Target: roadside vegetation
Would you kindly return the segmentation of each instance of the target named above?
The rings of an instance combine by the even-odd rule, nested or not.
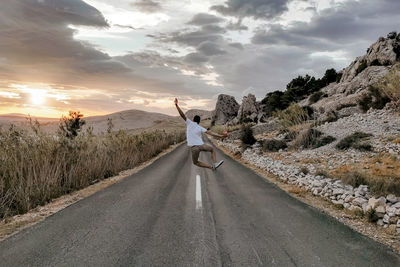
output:
[[[39,123],[31,121],[31,129],[27,130],[12,126],[8,129],[0,129],[0,196],[0,218],[17,214],[22,214],[37,206],[42,205],[57,197],[85,187],[97,181],[117,174],[123,170],[129,169],[155,156],[172,144],[180,142],[186,138],[184,132],[167,133],[163,131],[158,131],[133,135],[121,130],[116,132],[112,130],[113,124],[109,121],[109,128],[105,134],[94,135],[90,128],[83,132],[82,127],[84,123],[83,115],[78,112],[72,112],[69,117],[63,117],[60,123],[60,128],[57,134],[46,133],[40,129]]]

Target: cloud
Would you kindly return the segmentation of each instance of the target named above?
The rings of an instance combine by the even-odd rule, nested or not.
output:
[[[198,25],[198,26],[210,24],[217,24],[224,21],[224,19],[211,14],[205,13],[199,13],[195,15],[187,24]]]
[[[289,9],[287,7],[288,0],[232,0],[227,0],[224,5],[215,5],[211,7],[211,10],[214,10],[224,15],[238,17],[238,18],[251,17],[255,19],[272,19],[277,17]]]
[[[132,6],[138,9],[139,11],[147,13],[153,13],[157,12],[162,11],[162,7],[160,3],[150,0],[141,0],[131,3],[131,7]]]
[[[201,43],[197,48],[197,50],[201,52],[205,55],[208,56],[212,56],[217,55],[226,54],[227,52],[223,50],[220,46],[215,43],[206,41],[206,42]]]

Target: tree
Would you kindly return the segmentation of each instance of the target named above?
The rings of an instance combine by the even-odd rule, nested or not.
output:
[[[71,139],[75,138],[82,129],[82,126],[86,124],[86,122],[82,119],[84,115],[82,114],[78,111],[69,111],[69,115],[68,117],[64,116],[61,117],[59,128],[59,133],[64,136],[70,139]]]

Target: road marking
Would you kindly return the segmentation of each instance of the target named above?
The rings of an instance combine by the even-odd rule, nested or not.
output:
[[[201,209],[202,209],[202,203],[201,186],[201,179],[199,175],[196,175],[196,210]]]

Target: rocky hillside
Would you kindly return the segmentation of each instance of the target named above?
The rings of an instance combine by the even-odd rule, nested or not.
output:
[[[387,75],[396,63],[400,62],[400,34],[391,33],[385,38],[381,37],[376,43],[372,44],[365,55],[357,58],[346,68],[337,75],[342,78],[336,82],[332,82],[318,91],[315,91],[314,101],[309,100],[311,96],[298,101],[298,105],[305,106],[310,105],[316,113],[315,116],[324,121],[333,115],[336,119],[356,113],[362,113],[363,111],[359,104],[364,97],[371,95],[370,88]],[[265,112],[268,106],[257,101],[254,95],[250,94],[243,97],[241,106],[239,105],[234,97],[227,95],[219,95],[213,115],[212,123],[219,125],[233,125],[245,122],[251,122],[262,123],[269,120],[270,114]]]
[[[304,93],[292,104],[283,103],[285,99],[284,92],[273,93],[267,101],[257,102],[253,95],[244,96],[241,106],[235,105],[231,108],[228,103],[237,102],[232,97],[226,96],[218,98],[213,122],[227,125],[254,122],[252,128],[255,139],[242,137],[246,130],[233,132],[230,139],[218,143],[231,151],[239,158],[273,175],[283,182],[297,187],[329,201],[339,208],[347,211],[357,217],[387,228],[392,235],[400,235],[400,117],[399,109],[400,89],[400,34],[391,33],[385,38],[381,38],[369,48],[364,56],[359,57],[340,73],[329,69],[322,79],[303,77],[296,78],[287,86],[287,90]],[[276,104],[274,116],[267,112],[273,110],[264,103]]]

